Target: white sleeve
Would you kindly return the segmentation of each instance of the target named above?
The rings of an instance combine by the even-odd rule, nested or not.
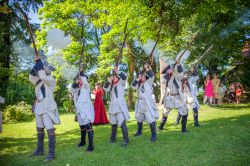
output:
[[[38,74],[41,80],[46,84],[51,87],[55,87],[56,86],[56,82],[55,78],[54,78],[50,75],[46,75],[45,71],[44,70],[40,70],[39,72],[38,70]]]
[[[37,85],[36,84],[39,79],[40,78],[36,76],[32,76],[30,73],[29,75],[29,80],[33,85]]]
[[[88,89],[90,88],[89,85],[88,81],[86,77],[82,77],[81,75],[81,79],[83,83],[83,88]]]

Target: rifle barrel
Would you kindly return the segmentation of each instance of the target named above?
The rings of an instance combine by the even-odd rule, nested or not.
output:
[[[121,60],[122,54],[123,49],[126,41],[127,36],[126,32],[128,23],[128,19],[127,18],[126,23],[124,29],[124,36],[125,34],[124,38],[121,49],[120,50],[117,62],[116,61],[116,66],[118,66]]]
[[[33,32],[27,16],[26,14],[22,9],[18,3],[16,3],[18,2],[14,3],[15,7],[17,8],[24,18],[26,25],[29,31],[29,35],[31,40],[32,41],[35,52],[35,54],[38,58],[39,56],[35,42],[33,35]]]

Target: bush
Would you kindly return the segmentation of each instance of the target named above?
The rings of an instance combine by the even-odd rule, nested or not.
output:
[[[3,122],[6,123],[24,122],[31,121],[34,117],[34,116],[31,110],[31,106],[26,103],[23,101],[21,102],[20,102],[16,105],[10,105],[5,108],[3,112]]]

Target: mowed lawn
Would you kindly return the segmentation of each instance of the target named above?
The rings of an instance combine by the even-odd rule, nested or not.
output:
[[[177,111],[171,111],[165,130],[157,133],[158,139],[156,143],[150,143],[150,127],[145,122],[143,130],[143,135],[139,137],[132,136],[136,129],[136,123],[133,112],[131,112],[132,120],[128,122],[130,141],[129,146],[125,148],[121,147],[122,136],[120,128],[118,131],[118,141],[113,144],[108,143],[110,135],[110,125],[102,125],[94,126],[94,142],[95,148],[94,152],[90,154],[86,152],[86,147],[82,148],[77,147],[80,138],[78,124],[73,120],[75,116],[71,113],[61,113],[61,118],[62,124],[56,127],[57,138],[56,149],[56,159],[46,165],[61,166],[95,166],[116,166],[131,165],[140,166],[195,165],[250,165],[250,104],[243,104],[239,105],[227,105],[219,107],[214,107],[202,106],[199,116],[201,127],[197,128],[193,127],[193,118],[191,113],[189,117],[187,128],[189,133],[183,135],[180,131],[180,126],[173,126],[177,113]],[[35,122],[11,124],[3,124],[3,132],[0,136],[0,166],[6,166],[8,165],[13,166],[19,165],[28,166],[34,166],[45,165],[42,162],[45,156],[29,158],[36,146],[36,137]],[[47,155],[47,134],[45,140],[45,149]],[[157,127],[160,123],[160,120],[157,120]]]

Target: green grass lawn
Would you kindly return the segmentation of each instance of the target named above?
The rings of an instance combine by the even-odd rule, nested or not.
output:
[[[193,118],[190,113],[187,128],[189,133],[183,135],[180,131],[180,126],[172,126],[178,111],[172,111],[164,131],[158,132],[158,139],[156,143],[150,143],[150,127],[145,122],[143,130],[143,135],[139,137],[132,136],[136,129],[136,122],[134,119],[134,115],[131,111],[132,120],[128,122],[130,141],[129,146],[125,148],[121,147],[122,136],[120,128],[118,131],[118,141],[112,145],[108,143],[110,135],[110,125],[102,125],[94,126],[94,139],[95,151],[90,154],[86,152],[86,147],[82,148],[76,148],[80,138],[78,124],[73,121],[74,115],[70,113],[61,114],[62,125],[56,126],[57,139],[56,148],[56,159],[47,165],[59,166],[96,165],[108,166],[112,165],[116,166],[129,165],[143,166],[148,165],[152,166],[181,165],[250,165],[250,104],[243,104],[239,105],[229,105],[218,107],[214,107],[202,106],[199,116],[201,127],[196,129],[193,125]],[[36,146],[36,137],[35,122],[11,124],[3,124],[3,132],[0,136],[0,165],[5,166],[9,165],[12,166],[19,165],[30,166],[46,165],[42,163],[45,156],[31,158],[27,157],[32,153]],[[47,155],[47,134],[45,140],[45,149]],[[157,127],[161,121],[158,119]]]

